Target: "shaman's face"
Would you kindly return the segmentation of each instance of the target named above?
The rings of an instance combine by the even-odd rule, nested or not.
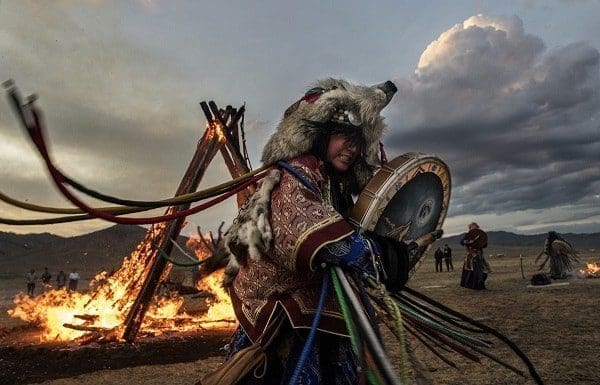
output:
[[[342,172],[348,171],[356,159],[359,153],[359,145],[342,134],[335,134],[330,137],[326,156],[327,160],[337,171]]]

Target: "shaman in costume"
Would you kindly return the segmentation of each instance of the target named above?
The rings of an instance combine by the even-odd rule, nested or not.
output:
[[[481,290],[485,289],[485,283],[489,270],[489,266],[484,258],[483,249],[487,247],[487,242],[488,238],[486,233],[480,229],[477,223],[471,223],[468,228],[469,230],[462,238],[460,242],[466,249],[466,254],[463,266],[460,285],[463,287],[477,290]]]
[[[385,242],[396,242],[379,237],[377,242],[355,232],[345,218],[352,205],[351,194],[359,192],[369,180],[380,163],[380,140],[384,127],[380,112],[389,102],[397,89],[390,81],[371,87],[352,85],[342,80],[328,79],[317,83],[305,96],[286,110],[283,119],[263,150],[262,162],[267,165],[277,165],[239,214],[225,236],[225,242],[231,253],[226,271],[226,279],[236,316],[240,324],[229,346],[229,361],[223,370],[230,379],[224,381],[221,373],[205,378],[201,383],[287,384],[291,378],[316,312],[322,281],[324,265],[331,264],[340,266],[350,273],[364,273],[376,275],[376,269],[386,268],[387,284],[391,287],[401,287],[408,278],[408,253],[400,242],[388,247]],[[352,350],[342,314],[331,288],[326,296],[314,344],[300,375],[299,384],[355,384],[359,382],[358,361]],[[398,263],[388,266],[374,250],[383,250]]]
[[[567,276],[567,272],[572,271],[574,263],[578,263],[577,254],[575,250],[570,243],[565,240],[557,233],[553,231],[550,231],[546,239],[544,247],[541,253],[536,257],[536,263],[544,256],[546,257],[539,266],[539,271],[543,270],[549,261],[549,274],[552,279],[565,279]]]

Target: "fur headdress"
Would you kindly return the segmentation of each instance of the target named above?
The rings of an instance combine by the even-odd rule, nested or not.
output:
[[[365,144],[363,155],[355,164],[353,171],[358,186],[362,189],[372,176],[376,167],[380,166],[379,153],[380,149],[379,144],[384,127],[383,119],[380,115],[381,110],[388,104],[397,89],[391,81],[372,86],[353,85],[344,80],[336,79],[326,79],[317,82],[312,89],[307,92],[305,96],[287,109],[276,131],[270,138],[263,150],[262,161],[266,166],[281,160],[288,160],[302,154],[310,152],[322,129],[319,125],[306,124],[311,121],[320,124],[330,122],[347,124],[356,128],[360,128]]]

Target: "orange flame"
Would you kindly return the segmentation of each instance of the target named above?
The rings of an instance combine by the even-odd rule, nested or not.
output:
[[[214,123],[214,127],[216,134],[218,137],[219,142],[223,143],[227,140],[226,139],[224,132],[223,133],[224,128],[219,122],[215,121]]]
[[[152,247],[152,238],[160,234],[164,228],[164,224],[153,227],[131,255],[125,259],[120,269],[111,275],[105,272],[100,273],[91,281],[87,292],[60,290],[49,290],[38,296],[31,298],[21,292],[13,300],[15,308],[8,310],[9,315],[40,326],[42,330],[41,340],[46,341],[53,340],[68,341],[83,337],[91,331],[100,331],[118,340],[122,334],[125,320],[140,290],[149,266],[147,262],[149,255],[155,252]],[[211,275],[205,279],[203,288],[211,292],[215,297],[206,315],[201,317],[193,317],[180,310],[185,298],[178,294],[154,298],[153,304],[149,307],[139,332],[156,335],[169,331],[197,330],[202,323],[207,323],[205,327],[217,327],[230,326],[235,319],[228,296],[220,286],[219,276]],[[209,323],[214,320],[227,320],[227,323]]]
[[[584,277],[591,278],[600,278],[600,265],[599,263],[591,262],[592,263],[587,263],[587,268],[585,269],[581,269],[580,272]]]
[[[206,125],[208,137],[212,139],[216,136],[217,140],[223,144],[226,140],[225,134],[223,132],[223,128],[219,122],[215,121],[211,121]]]

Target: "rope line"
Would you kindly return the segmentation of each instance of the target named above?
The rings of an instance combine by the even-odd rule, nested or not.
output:
[[[302,368],[314,344],[314,340],[319,322],[321,317],[328,288],[328,279],[329,275],[324,271],[322,286],[319,300],[315,314],[312,322],[310,331],[292,376],[289,383],[291,385],[296,385],[300,377]]]
[[[191,255],[186,252],[176,241],[171,238],[170,239],[171,243],[186,257],[195,263],[196,262],[198,261],[198,258]]]
[[[181,267],[191,267],[198,266],[204,263],[204,260],[195,262],[188,263],[184,263],[178,262],[170,258],[162,249],[157,247],[158,248],[160,257],[166,260],[170,263],[176,266]]]
[[[136,212],[147,211],[156,208],[171,206],[194,202],[219,195],[232,189],[259,173],[268,169],[267,165],[227,182],[222,183],[209,188],[191,193],[184,194],[171,198],[158,201],[130,201],[151,204],[153,205],[135,206],[124,206],[94,207],[97,210],[109,213],[115,213],[127,209],[136,210],[131,212]],[[81,214],[86,211],[76,208],[62,208],[43,206],[20,201],[5,194],[0,191],[0,200],[17,207],[31,211],[56,214]]]
[[[350,314],[350,310],[347,302],[344,296],[339,279],[335,270],[334,269],[330,269],[331,278],[334,286],[335,293],[341,308],[343,317],[350,336],[351,343],[353,350],[358,357],[361,364],[365,363],[362,357],[362,351],[356,329]],[[380,385],[380,382],[373,372],[373,369],[365,365],[367,379],[371,385]]]
[[[174,213],[160,216],[141,218],[129,218],[116,216],[120,215],[149,210],[146,208],[125,208],[118,211],[114,211],[114,216],[87,206],[69,192],[61,185],[56,185],[62,187],[61,192],[66,191],[65,197],[89,214],[82,215],[53,218],[31,219],[19,220],[7,218],[0,218],[0,224],[17,225],[36,225],[62,223],[84,220],[97,219],[102,219],[111,222],[122,224],[129,224],[138,225],[160,223],[191,215],[200,212],[221,202],[232,196],[254,183],[263,178],[267,174],[259,174],[240,186],[220,196],[209,201],[191,208]]]
[[[33,99],[26,105],[22,105],[20,97],[15,87],[11,87],[8,91],[10,99],[17,114],[28,133],[32,141],[36,146],[45,163],[56,186],[67,199],[81,210],[95,217],[109,221],[122,224],[146,224],[157,223],[179,218],[196,213],[214,205],[242,190],[266,175],[266,174],[256,174],[249,177],[248,181],[236,187],[219,197],[190,209],[187,209],[174,213],[156,217],[144,218],[121,218],[98,210],[87,205],[69,191],[65,185],[68,184],[70,179],[60,172],[54,165],[49,154],[45,139],[44,140],[45,131],[42,122],[41,111],[37,110],[33,103]]]
[[[348,298],[351,307],[357,317],[357,325],[365,337],[367,347],[371,354],[377,368],[381,373],[386,384],[403,384],[397,376],[380,342],[377,338],[362,308],[359,300],[354,293],[346,276],[339,266],[333,267],[338,275],[342,287],[345,294]]]
[[[408,293],[434,306],[438,307],[444,311],[488,332],[496,337],[506,344],[510,349],[514,351],[517,355],[527,367],[530,374],[534,380],[539,385],[544,385],[544,383],[533,364],[527,355],[523,352],[507,337],[498,331],[461,313],[454,310],[412,289],[405,287],[404,290]]]

